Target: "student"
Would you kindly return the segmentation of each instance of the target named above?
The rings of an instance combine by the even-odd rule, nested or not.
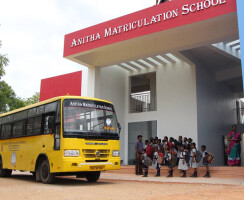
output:
[[[158,152],[159,156],[158,157],[158,162],[160,166],[164,165],[165,164],[165,160],[164,156],[165,152],[161,146]]]
[[[155,164],[157,171],[156,175],[155,176],[155,177],[159,177],[160,175],[160,170],[161,166],[158,161],[159,155],[158,149],[156,146],[154,149],[153,163]]]
[[[208,178],[212,177],[210,175],[209,165],[208,158],[209,154],[206,150],[206,146],[204,145],[201,146],[201,150],[203,153],[203,165],[207,166],[206,167],[206,175],[202,177]]]
[[[145,149],[147,149],[148,141],[149,140],[145,140],[144,150]]]
[[[169,167],[169,175],[166,177],[173,177],[173,171],[171,171],[171,169],[170,165],[172,157],[171,156],[170,149],[168,148],[166,149],[165,150],[165,165]]]
[[[191,144],[190,159],[190,167],[194,169],[194,174],[190,177],[195,178],[198,176],[198,172],[197,171],[198,165],[196,161],[196,152],[197,154],[196,144],[194,143]]]
[[[187,138],[185,136],[184,139],[182,143],[182,145],[183,145],[187,146],[188,144]]]
[[[191,149],[191,146],[192,140],[193,139],[189,138],[187,140],[188,146],[187,144],[187,149],[190,153]]]
[[[171,136],[170,139],[168,143],[168,144],[171,149],[174,144],[175,146],[174,140],[173,136],[172,138]]]
[[[168,143],[168,137],[166,136],[164,137],[165,143],[169,144]]]
[[[177,167],[179,163],[180,154],[181,152],[181,148],[182,144],[178,144],[177,147],[178,151],[177,149]]]
[[[183,141],[182,136],[179,136],[178,140],[178,144],[181,145],[182,145]]]
[[[141,155],[143,147],[142,139],[142,135],[138,135],[137,140],[138,138],[138,140],[135,145],[136,159],[136,165],[135,172],[136,170],[136,175],[143,175],[142,170],[142,166]]]
[[[153,147],[152,140],[149,140],[149,142],[146,149],[146,153],[148,157],[152,159],[153,157]]]
[[[142,151],[141,157],[142,161],[142,166],[144,173],[143,177],[148,177],[148,168],[149,166],[148,165],[146,151],[144,148]]]
[[[169,175],[166,177],[173,177],[173,169],[176,165],[177,161],[177,153],[175,149],[171,149],[167,148],[166,151],[166,163],[169,168]]]
[[[181,151],[179,161],[178,169],[181,170],[182,170],[183,174],[182,178],[183,177],[186,177],[186,172],[188,169],[188,167],[186,161],[186,155],[185,146],[183,146],[185,145],[181,146]]]
[[[162,145],[161,144],[161,139],[159,139],[158,138],[157,143],[158,150],[160,150]]]

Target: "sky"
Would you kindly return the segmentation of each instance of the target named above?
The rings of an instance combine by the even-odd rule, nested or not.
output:
[[[0,0],[0,39],[2,42],[2,46],[0,49],[0,54],[6,54],[10,61],[9,65],[6,68],[6,74],[3,79],[11,86],[16,93],[18,97],[27,98],[40,91],[40,85],[41,79],[47,78],[63,74],[82,70],[83,71],[87,70],[85,67],[63,58],[64,35],[105,21],[155,5],[155,0],[125,0],[121,1],[117,0],[31,0]]]

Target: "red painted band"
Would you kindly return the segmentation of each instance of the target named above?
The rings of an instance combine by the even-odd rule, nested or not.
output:
[[[111,44],[146,35],[181,26],[205,20],[227,14],[232,13],[237,11],[236,0],[173,0],[173,1],[164,3],[124,16],[84,29],[73,33],[68,34],[65,36],[64,49],[64,57],[72,55],[105,46]],[[105,37],[106,32],[109,36]]]

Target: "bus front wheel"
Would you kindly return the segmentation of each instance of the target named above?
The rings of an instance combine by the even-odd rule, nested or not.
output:
[[[0,159],[0,177],[10,177],[12,173],[12,170],[7,169],[3,169],[3,162],[1,156]]]
[[[87,181],[90,182],[97,182],[100,177],[100,172],[91,172],[87,174],[86,177]]]
[[[55,174],[54,174],[50,172],[50,168],[49,161],[45,159],[45,160],[42,161],[40,168],[40,176],[42,183],[46,184],[50,184],[54,182],[55,178]]]

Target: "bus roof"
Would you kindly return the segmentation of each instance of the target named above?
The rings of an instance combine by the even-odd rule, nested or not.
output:
[[[6,113],[0,114],[0,117],[6,116],[12,114],[22,111],[35,107],[39,106],[52,102],[59,100],[70,99],[82,99],[87,100],[100,101],[112,104],[113,103],[107,100],[104,100],[96,98],[87,97],[77,96],[72,96],[66,95],[68,96],[62,96],[56,97],[46,100],[40,102],[24,107],[17,109],[14,110]]]

